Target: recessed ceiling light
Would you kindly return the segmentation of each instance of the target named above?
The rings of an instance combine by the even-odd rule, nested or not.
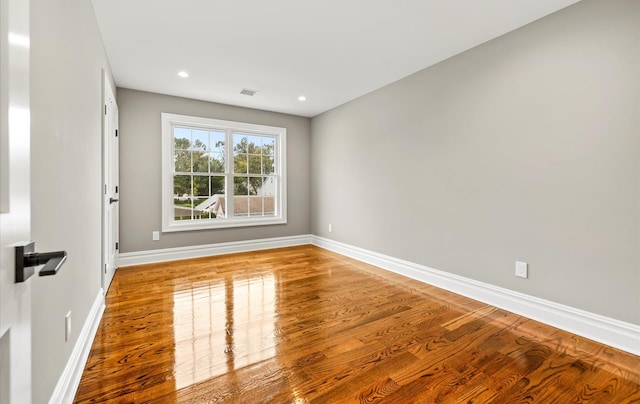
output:
[[[189,76],[189,74],[185,71],[180,71],[179,70],[178,75],[183,78],[188,78]]]
[[[298,100],[301,101],[306,101],[306,97],[302,95],[298,97]]]

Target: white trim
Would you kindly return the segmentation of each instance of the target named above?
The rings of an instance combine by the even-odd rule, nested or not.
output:
[[[117,268],[119,251],[115,247],[115,243],[119,242],[119,204],[111,205],[110,198],[118,199],[118,194],[114,189],[119,186],[119,138],[113,136],[110,130],[119,131],[117,102],[112,90],[111,81],[107,72],[103,68],[103,91],[102,106],[105,110],[101,113],[102,125],[102,195],[101,218],[102,225],[101,230],[101,265],[100,269],[102,289],[106,292]],[[110,98],[113,102],[114,109],[107,109]],[[116,216],[114,221],[110,221],[108,213],[111,209],[111,215]],[[115,117],[115,127],[110,127],[110,120]],[[111,263],[110,257],[114,257]]]
[[[314,245],[434,286],[474,299],[544,323],[625,351],[640,356],[640,326],[553,302],[431,268],[317,236],[310,236]]]
[[[293,236],[263,239],[229,242],[204,245],[172,248],[135,252],[121,253],[119,257],[119,266],[122,267],[177,260],[195,258],[225,254],[269,249],[311,244],[312,235],[301,235],[299,236]]]
[[[168,228],[163,227],[161,232],[166,233],[185,231],[189,231],[226,228],[245,227],[271,225],[287,224],[286,218],[251,216],[253,217],[244,217],[229,219],[218,219],[190,220],[178,221],[174,220]]]
[[[105,308],[104,291],[100,288],[78,338],[68,361],[61,375],[48,404],[61,404],[72,403],[78,388],[84,368],[88,358],[92,344]]]
[[[162,176],[162,232],[172,232],[240,227],[287,224],[287,191],[286,187],[287,173],[286,128],[215,119],[168,113],[161,113],[162,143]],[[218,130],[225,133],[226,140],[225,153],[225,172],[218,175],[224,176],[227,190],[226,197],[227,218],[221,219],[187,220],[182,221],[174,220],[173,162],[174,150],[173,126],[198,127],[209,130]],[[232,203],[234,174],[233,170],[234,160],[233,153],[232,140],[234,132],[239,132],[275,138],[275,163],[276,171],[272,174],[277,180],[275,216],[268,216],[234,217],[233,212],[234,204]]]

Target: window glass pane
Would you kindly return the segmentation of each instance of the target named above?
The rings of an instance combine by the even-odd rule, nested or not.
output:
[[[209,154],[209,163],[210,165],[209,172],[214,173],[223,173],[225,172],[224,161],[224,154],[218,153],[219,152],[214,152]]]
[[[225,132],[219,131],[209,131],[210,142],[209,146],[212,151],[216,151],[220,153],[224,154],[225,136]]]
[[[262,186],[262,178],[260,177],[249,177],[248,180],[249,185],[248,188],[248,194],[251,195],[257,195],[260,190]]]
[[[248,173],[251,174],[262,174],[262,172],[261,155],[252,154],[248,154]]]
[[[210,189],[211,195],[223,195],[224,197],[225,191],[225,178],[221,176],[213,176],[208,178],[210,178]]]
[[[174,220],[191,220],[192,216],[192,210],[191,183],[191,176],[185,175],[175,175],[174,178]]]
[[[192,146],[193,150],[199,150],[204,151],[209,149],[209,132],[205,130],[193,129],[192,132]]]
[[[273,174],[274,172],[274,160],[272,156],[268,156],[264,155],[262,157],[262,173],[265,174]]]
[[[176,127],[173,128],[174,140],[174,150],[186,150],[190,148],[191,142],[191,130],[186,128]]]
[[[247,177],[234,177],[234,195],[233,199],[234,203],[234,216],[248,216],[249,209],[248,204],[248,200],[247,193],[248,195],[249,182]]]
[[[244,177],[235,177],[234,180],[234,195],[247,195],[248,193],[248,178]]]
[[[275,209],[275,196],[271,195],[273,196],[266,196],[262,199],[264,199],[263,203],[264,209],[264,214],[265,216],[269,215],[272,216],[276,214]]]
[[[206,220],[216,218],[216,215],[207,207],[210,207],[212,203],[210,198],[194,198],[193,220]]]
[[[191,172],[191,152],[187,151],[174,151],[174,172]]]
[[[275,138],[266,136],[262,136],[262,153],[268,155],[274,155],[275,145]]]
[[[258,196],[250,196],[249,199],[249,216],[262,216],[263,214],[263,199],[265,198]]]
[[[192,201],[190,197],[188,200],[174,199],[174,220],[193,220],[193,214]]]
[[[245,196],[236,196],[233,198],[234,204],[234,216],[239,217],[245,217],[249,215],[249,207],[248,202],[249,204],[248,196],[244,195]]]
[[[261,136],[251,135],[247,135],[248,149],[248,153],[259,154],[260,154],[260,150],[262,146],[262,141]]]
[[[192,155],[193,172],[203,173],[207,173],[209,169],[209,154],[204,152],[193,152]]]
[[[208,219],[221,218],[226,217],[225,197],[224,190],[224,177],[206,177],[210,183],[212,196],[206,197],[197,197],[196,202],[195,209],[201,212],[201,216]]]
[[[234,155],[234,173],[241,174],[246,174],[248,171],[248,162],[247,164],[248,155],[243,153],[244,154],[240,154]]]
[[[247,153],[247,135],[239,134],[235,133],[233,134],[234,150],[234,154],[243,153]]]
[[[208,176],[193,176],[193,195],[196,196],[206,196],[206,197],[210,196],[209,189],[210,181]]]
[[[276,193],[276,178],[274,177],[263,177],[263,181],[261,185],[261,187],[258,193],[259,195],[266,196],[274,196]]]
[[[174,185],[173,190],[174,197],[182,199],[180,200],[190,199],[191,195],[191,175],[174,175],[173,180]]]
[[[224,194],[220,194],[212,197],[208,199],[207,207],[206,205],[204,208],[205,211],[209,212],[211,218],[215,218],[220,219],[227,217],[226,208],[226,200]]]

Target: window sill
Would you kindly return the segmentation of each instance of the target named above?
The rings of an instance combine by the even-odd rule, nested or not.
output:
[[[268,225],[286,224],[287,222],[286,218],[275,217],[277,218],[257,218],[245,219],[239,218],[233,219],[229,219],[193,221],[173,221],[169,223],[163,223],[162,232],[177,232],[184,231],[207,230],[223,229],[227,228],[248,227]]]

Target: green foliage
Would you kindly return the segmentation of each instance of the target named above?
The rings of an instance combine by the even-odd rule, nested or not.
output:
[[[193,208],[209,196],[225,193],[225,170],[224,153],[225,145],[223,141],[216,141],[211,148],[197,138],[193,143],[190,139],[186,137],[174,136],[174,160],[173,193],[179,197],[174,199],[174,205]],[[233,156],[234,194],[239,195],[256,195],[267,175],[274,174],[274,152],[275,144],[273,138],[258,136],[234,134]]]
[[[224,193],[224,178],[220,176],[211,176],[207,174],[224,174],[224,142],[219,141],[215,143],[215,151],[207,149],[207,145],[197,139],[192,145],[191,140],[184,138],[174,138],[174,170],[177,174],[174,177],[174,194],[180,196],[184,195],[209,196],[219,193]]]
[[[236,177],[234,180],[234,193],[238,195],[256,195],[263,182],[263,177],[258,175],[272,174],[274,171],[274,142],[268,138],[261,138],[263,144],[257,144],[249,140],[249,136],[241,136],[239,141],[234,142],[234,174],[246,174],[248,177]]]

